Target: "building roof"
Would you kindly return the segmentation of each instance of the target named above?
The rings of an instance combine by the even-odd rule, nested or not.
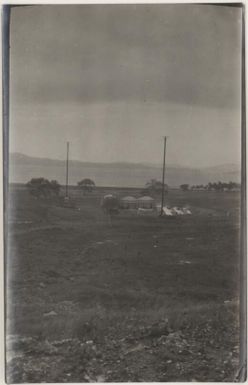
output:
[[[126,201],[131,202],[138,200],[134,197],[130,196],[128,196],[121,198],[122,201]]]
[[[108,194],[104,196],[103,199],[107,198],[111,198],[115,197],[115,196],[111,194]]]
[[[144,196],[137,199],[140,201],[154,201],[154,198],[153,198],[149,196]]]

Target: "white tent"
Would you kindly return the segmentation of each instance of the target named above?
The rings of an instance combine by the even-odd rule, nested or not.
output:
[[[174,215],[172,211],[172,210],[167,207],[163,207],[163,214],[167,216],[173,216]]]
[[[186,215],[188,215],[192,214],[190,210],[187,208],[172,207],[172,208],[165,206],[163,208],[163,215],[168,216]]]
[[[176,215],[184,215],[183,211],[181,209],[177,207],[173,207],[173,211],[174,211]]]
[[[192,214],[189,208],[184,208],[182,209],[184,214],[187,215],[191,215]]]

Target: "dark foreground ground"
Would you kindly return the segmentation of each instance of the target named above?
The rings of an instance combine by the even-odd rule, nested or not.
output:
[[[9,248],[7,261],[7,382],[46,382],[191,381],[233,381],[238,372],[239,352],[238,324],[239,312],[238,294],[239,290],[239,193],[203,193],[171,191],[166,198],[170,204],[191,205],[193,215],[188,217],[165,218],[151,217],[122,213],[115,217],[111,224],[99,207],[103,189],[91,195],[76,198],[77,209],[64,208],[56,201],[35,200],[23,189],[11,189],[10,196],[12,206],[9,212]]]

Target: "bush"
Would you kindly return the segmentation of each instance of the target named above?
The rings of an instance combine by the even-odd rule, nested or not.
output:
[[[95,185],[94,181],[88,178],[84,179],[78,182],[78,186],[84,193],[89,192],[91,193],[93,190],[95,186]]]
[[[44,178],[40,177],[41,178],[33,178],[26,184],[27,190],[28,188],[29,193],[37,198],[48,198],[52,196],[57,196],[59,195],[60,187],[59,183],[55,180],[50,181]]]

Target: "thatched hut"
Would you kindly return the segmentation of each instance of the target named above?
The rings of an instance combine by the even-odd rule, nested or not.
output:
[[[156,207],[156,203],[154,199],[155,198],[153,198],[149,196],[144,196],[142,197],[137,199],[137,203],[138,203],[137,207],[140,208],[148,209],[152,209]]]
[[[123,209],[136,209],[137,207],[137,199],[134,197],[130,196],[126,196],[126,197],[121,198],[120,203],[120,207]]]

